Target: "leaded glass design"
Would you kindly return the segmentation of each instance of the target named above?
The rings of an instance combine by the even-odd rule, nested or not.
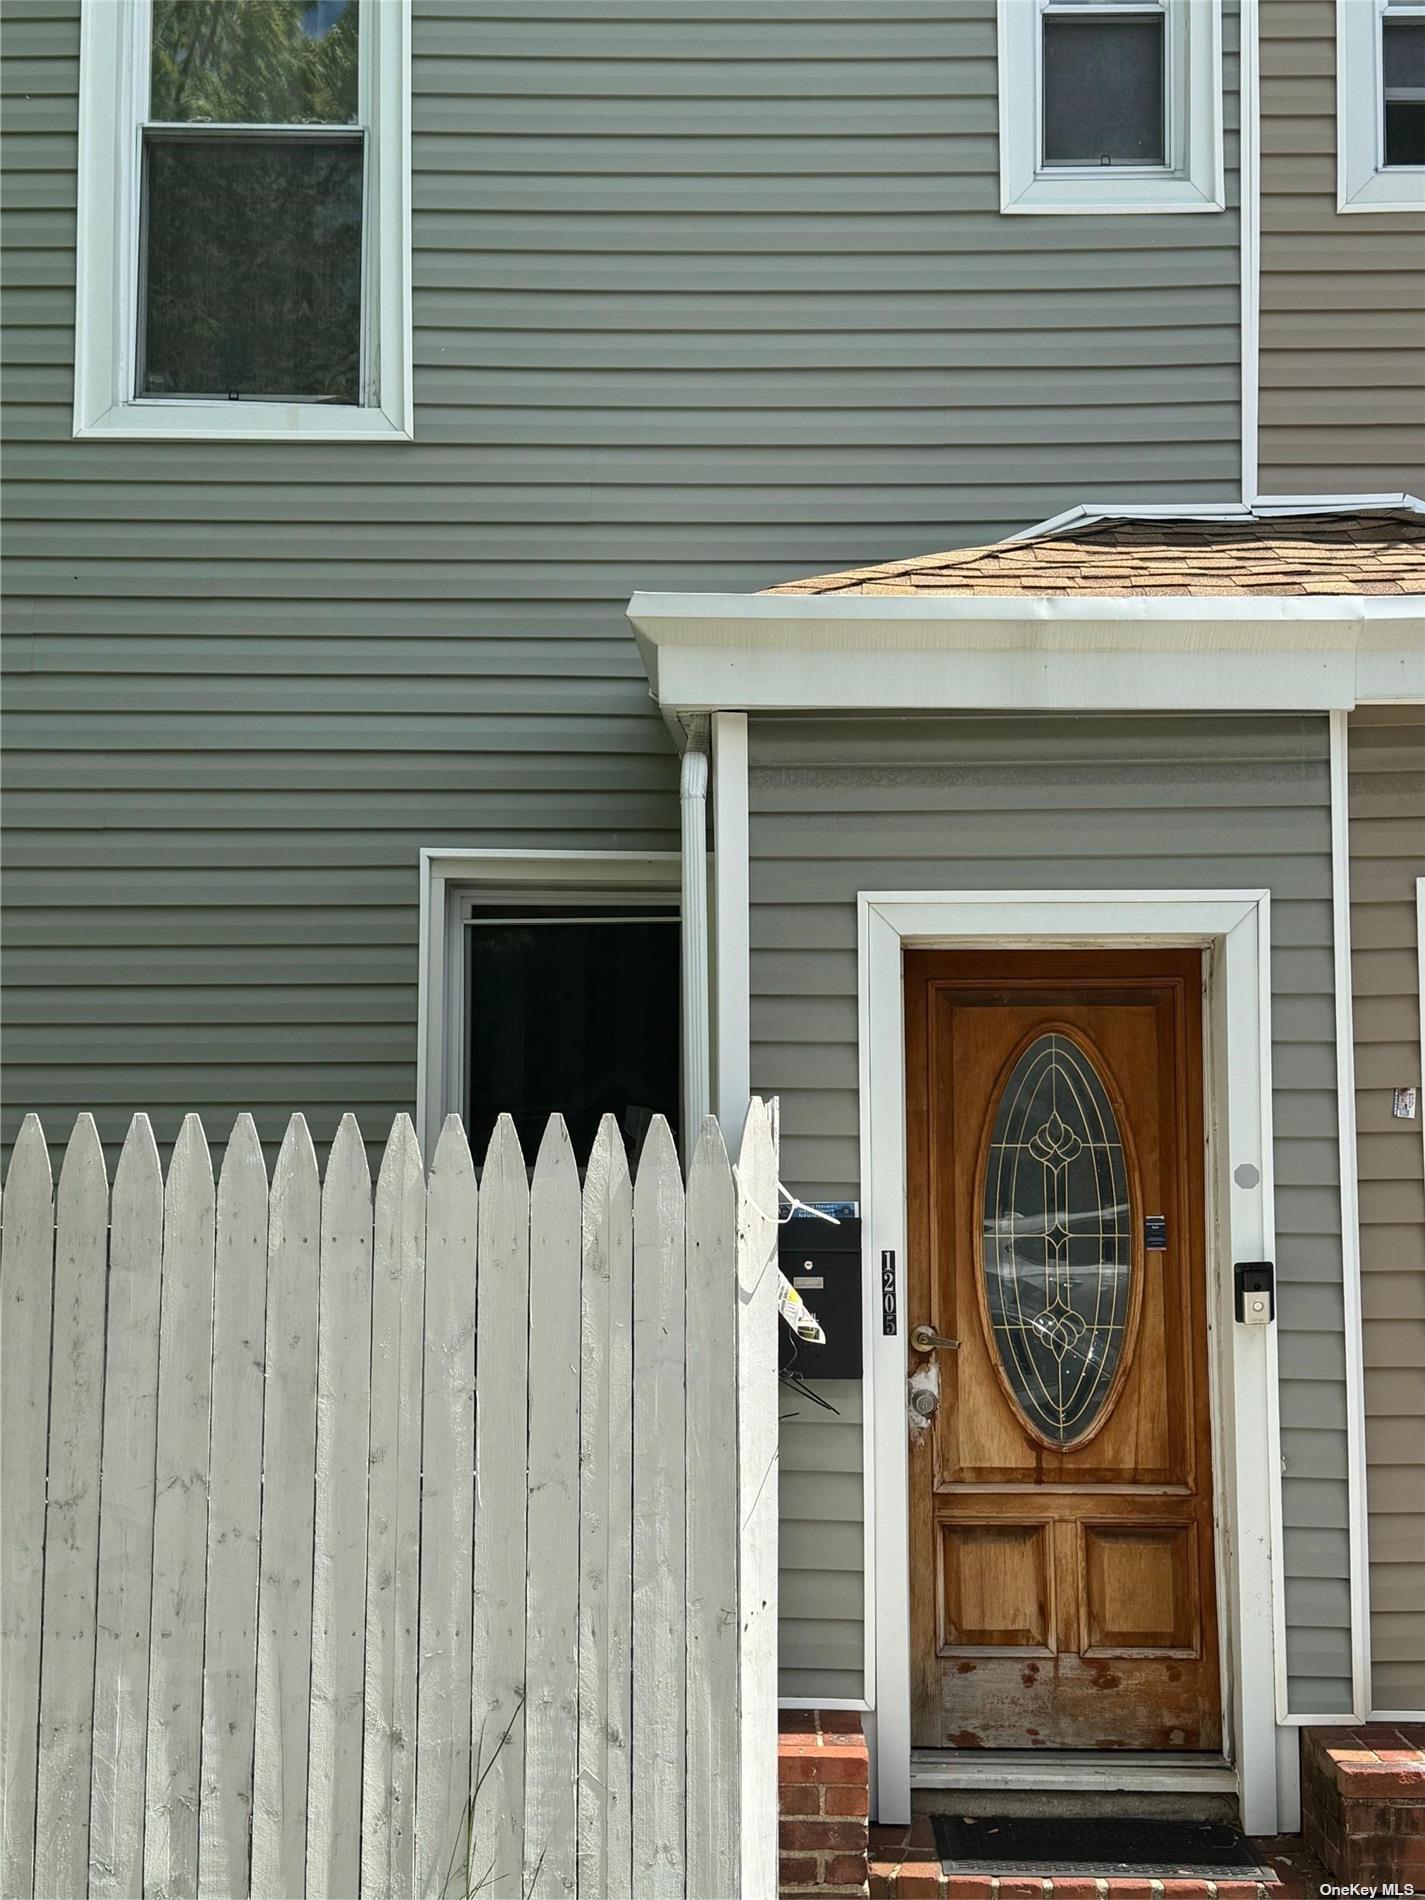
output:
[[[1056,1446],[1069,1447],[1093,1430],[1106,1403],[1124,1344],[1133,1269],[1129,1198],[1123,1141],[1112,1103],[1089,1054],[1062,1032],[1039,1036],[1023,1053],[1006,1083],[994,1117],[984,1188],[982,1271],[993,1340],[1010,1389],[1034,1430]]]

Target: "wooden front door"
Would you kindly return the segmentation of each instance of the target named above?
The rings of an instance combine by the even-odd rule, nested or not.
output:
[[[905,955],[911,1401],[910,1422],[912,1741],[922,1747],[1217,1749],[1221,1743],[1206,1322],[1200,952],[912,952]],[[957,1347],[914,1342],[917,1325]]]

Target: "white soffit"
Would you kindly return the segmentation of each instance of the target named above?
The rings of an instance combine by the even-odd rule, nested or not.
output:
[[[655,695],[666,713],[738,709],[751,711],[1011,709],[1028,710],[1346,710],[1364,701],[1425,699],[1425,597],[1394,596],[1020,597],[636,593],[628,610]]]

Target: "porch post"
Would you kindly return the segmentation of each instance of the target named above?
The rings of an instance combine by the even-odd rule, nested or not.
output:
[[[750,1099],[750,985],[748,759],[747,714],[720,710],[712,715],[715,873],[716,881],[713,928],[715,1017],[714,1106],[730,1151],[739,1145]]]

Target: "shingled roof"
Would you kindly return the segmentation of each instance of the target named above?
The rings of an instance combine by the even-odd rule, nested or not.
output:
[[[927,597],[946,596],[1198,596],[1425,595],[1425,516],[1405,508],[1218,518],[1101,518],[987,546],[960,549],[791,581],[765,590],[769,594]]]

